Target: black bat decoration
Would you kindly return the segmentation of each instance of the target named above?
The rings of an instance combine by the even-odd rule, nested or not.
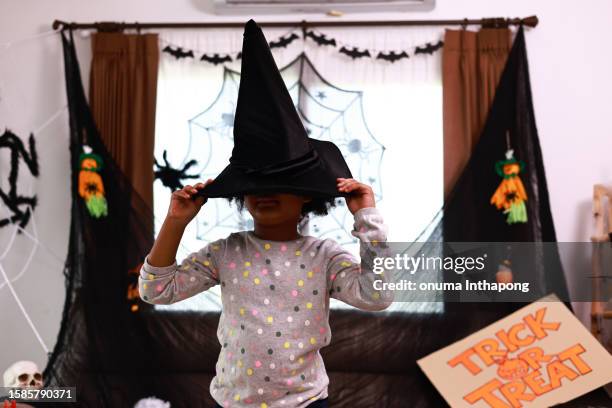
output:
[[[379,52],[376,58],[379,59],[385,60],[390,62],[393,63],[398,60],[405,58],[409,58],[408,54],[404,51],[398,52],[396,53],[395,51],[391,51],[386,53],[384,52]]]
[[[326,45],[336,46],[336,40],[332,38],[327,38],[325,34],[318,34],[313,31],[305,30],[304,33],[304,38],[309,37],[319,45],[319,46]]]
[[[31,217],[31,211],[37,206],[37,199],[36,194],[30,197],[22,196],[17,193],[17,181],[19,174],[19,160],[23,160],[33,176],[38,177],[39,173],[38,159],[33,134],[29,135],[29,153],[26,149],[22,140],[9,130],[5,130],[4,134],[0,135],[0,149],[8,149],[10,152],[10,169],[8,179],[9,192],[7,192],[0,188],[0,198],[12,215],[6,218],[0,220],[0,228],[12,223],[17,223],[22,228],[26,227]],[[25,209],[20,208],[25,205]]]
[[[371,56],[368,50],[362,50],[364,51],[359,50],[356,46],[350,49],[344,46],[340,48],[339,52],[351,57],[353,59],[366,57],[370,58]]]
[[[270,41],[268,46],[272,49],[273,48],[284,48],[295,40],[299,38],[298,34],[292,33],[290,35],[283,37],[282,37],[275,41]]]
[[[439,43],[434,44],[428,43],[423,47],[416,47],[415,54],[427,54],[431,55],[435,52],[442,48],[444,46],[444,42],[442,41],[437,42]]]
[[[194,179],[199,178],[199,175],[188,175],[184,173],[191,167],[197,164],[197,160],[191,160],[184,165],[182,169],[174,169],[169,163],[167,159],[167,151],[163,150],[163,158],[165,165],[160,165],[154,157],[154,163],[157,168],[154,172],[155,179],[160,179],[163,185],[169,188],[172,192],[178,189],[182,189],[184,186],[181,181],[183,179]]]
[[[178,60],[178,59],[187,58],[194,58],[193,50],[192,52],[191,50],[187,51],[183,50],[181,47],[173,48],[170,46],[166,46],[162,51],[167,53],[173,56]]]
[[[226,54],[222,56],[216,53],[211,56],[207,54],[203,54],[200,59],[202,61],[206,61],[215,65],[217,65],[226,62],[231,62],[232,58],[228,55]]]

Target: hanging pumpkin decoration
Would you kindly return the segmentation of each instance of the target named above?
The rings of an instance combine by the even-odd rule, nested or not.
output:
[[[97,218],[108,216],[108,211],[103,182],[99,173],[103,167],[103,162],[101,157],[91,152],[91,148],[85,148],[85,152],[81,154],[79,160],[80,164],[79,179],[79,195],[85,200],[88,211],[92,217]]]
[[[523,184],[518,174],[524,169],[524,163],[514,158],[512,149],[508,149],[506,153],[506,159],[496,162],[495,168],[498,175],[500,175],[503,179],[491,198],[490,203],[496,206],[500,211],[502,208],[507,216],[506,222],[509,224],[522,223],[527,223],[527,214],[525,202],[528,198]]]

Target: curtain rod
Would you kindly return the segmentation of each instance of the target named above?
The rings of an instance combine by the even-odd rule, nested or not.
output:
[[[503,28],[512,25],[524,25],[530,27],[536,27],[539,22],[538,16],[530,16],[525,18],[496,18],[441,20],[406,20],[352,21],[297,21],[263,22],[258,24],[263,27],[356,27],[387,26],[450,26],[455,25],[459,26],[478,25],[484,28]],[[87,23],[67,22],[60,20],[55,20],[52,25],[53,29],[71,30],[86,29],[94,29],[105,32],[114,32],[126,29],[135,29],[172,28],[176,29],[189,28],[242,28],[245,23],[241,22],[186,22],[182,23],[162,22],[148,23],[132,22],[134,23],[112,21]]]

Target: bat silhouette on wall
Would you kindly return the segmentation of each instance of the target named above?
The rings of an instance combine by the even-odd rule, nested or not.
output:
[[[211,56],[207,54],[203,54],[200,59],[201,61],[205,61],[213,64],[216,65],[226,62],[230,62],[233,60],[232,59],[228,54],[222,55],[216,53]]]
[[[187,175],[186,171],[193,166],[197,164],[197,160],[191,160],[184,165],[182,169],[174,169],[169,163],[167,159],[167,151],[163,150],[163,160],[166,165],[160,165],[154,157],[154,163],[157,168],[154,172],[155,179],[160,179],[163,185],[169,188],[172,192],[179,189],[182,189],[184,186],[181,181],[183,179],[194,179],[199,178],[199,175]]]
[[[332,38],[326,38],[328,37],[324,34],[318,34],[313,31],[305,30],[304,31],[304,38],[308,37],[315,41],[319,46],[326,45],[336,46],[336,40]]]
[[[273,48],[284,48],[295,40],[299,38],[299,36],[295,33],[291,33],[290,35],[282,37],[275,41],[270,41],[268,46],[272,49]]]
[[[38,159],[33,134],[29,135],[29,153],[26,149],[21,139],[9,130],[6,130],[0,137],[0,149],[8,149],[10,153],[10,167],[8,179],[9,191],[4,191],[0,186],[0,198],[11,214],[6,218],[0,219],[0,228],[12,223],[16,223],[22,228],[26,227],[31,217],[31,213],[37,204],[37,199],[36,194],[30,197],[19,195],[17,191],[17,183],[19,175],[19,163],[21,159],[24,162],[33,176],[38,177],[39,173]]]
[[[388,61],[392,63],[401,59],[408,58],[409,58],[408,54],[404,51],[398,52],[393,51],[389,51],[391,52],[379,52],[376,58]]]
[[[194,56],[193,51],[190,50],[186,51],[181,47],[173,48],[170,46],[166,46],[162,51],[167,53],[173,56],[178,60],[178,59],[187,58],[194,58]]]
[[[421,47],[416,47],[415,54],[427,54],[431,55],[435,52],[443,47],[444,43],[443,41],[439,41],[439,42],[435,44],[427,43],[425,46]]]
[[[371,55],[368,50],[360,50],[356,47],[350,48],[350,49],[344,46],[340,48],[339,52],[344,54],[352,58],[353,59],[366,57],[370,58],[372,56]]]

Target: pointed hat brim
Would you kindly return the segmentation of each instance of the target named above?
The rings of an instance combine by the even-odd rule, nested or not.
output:
[[[227,198],[255,194],[263,194],[286,193],[314,197],[327,197],[346,196],[338,191],[336,178],[353,178],[350,170],[341,152],[334,143],[309,138],[310,143],[319,156],[319,165],[296,174],[292,173],[288,174],[270,175],[264,176],[247,172],[243,169],[230,164],[225,168],[213,182],[200,191],[198,195],[202,195],[209,198],[217,198],[222,197]]]

